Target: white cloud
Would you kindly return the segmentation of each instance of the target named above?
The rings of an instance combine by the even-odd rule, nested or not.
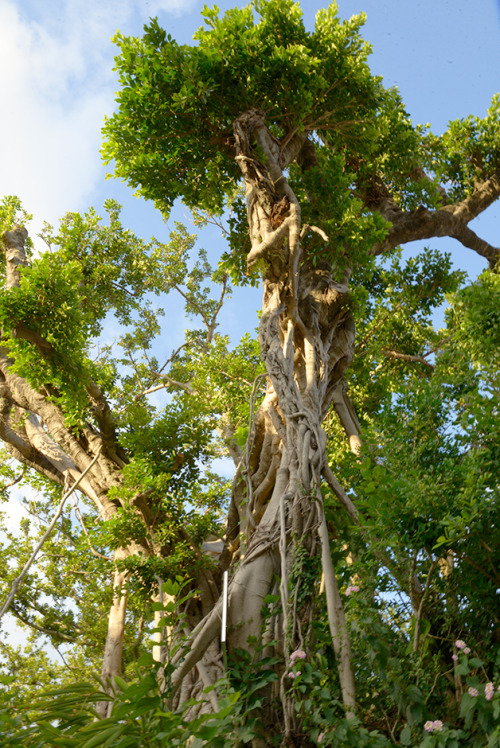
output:
[[[6,530],[15,534],[19,534],[20,521],[29,517],[29,514],[23,502],[19,499],[11,496],[8,501],[0,507],[0,511],[3,516],[3,524]]]
[[[54,223],[68,210],[83,210],[92,200],[92,192],[103,182],[105,171],[100,160],[101,128],[105,114],[111,113],[114,106],[115,77],[112,68],[116,47],[110,42],[119,27],[124,33],[141,33],[143,22],[160,11],[176,14],[188,11],[196,0],[61,0],[49,3],[44,0],[25,0],[22,5],[14,0],[0,0],[0,100],[4,103],[0,123],[0,195],[18,194],[27,210],[36,215],[36,231],[44,219]]]
[[[59,27],[23,18],[12,3],[4,0],[0,4],[0,65],[3,72],[0,82],[0,96],[4,104],[4,115],[0,122],[0,194],[19,194],[28,210],[42,219],[54,221],[67,210],[79,209],[92,189],[101,170],[99,152],[101,123],[113,100],[113,78],[111,72],[112,46],[107,32],[98,25],[100,14],[89,12],[86,23],[73,12],[61,18]]]
[[[138,3],[148,16],[154,16],[158,13],[163,12],[177,14],[190,11],[194,6],[195,8],[196,0],[148,0]]]

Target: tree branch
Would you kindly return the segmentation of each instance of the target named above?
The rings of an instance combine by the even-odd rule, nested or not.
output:
[[[415,614],[415,623],[413,647],[413,652],[418,652],[420,636],[421,622],[424,605],[430,589],[430,583],[432,575],[438,564],[438,560],[437,559],[432,562],[428,572],[423,593],[421,596],[418,608]]]
[[[19,286],[20,280],[20,268],[25,267],[27,263],[25,248],[25,243],[28,236],[27,230],[23,227],[16,225],[11,230],[4,233],[2,237],[6,261],[6,288],[9,289],[15,286]]]
[[[88,531],[85,525],[83,517],[76,502],[73,501],[74,510],[77,517],[79,521],[83,531],[87,539],[90,551],[96,557],[109,562],[114,560],[102,554],[93,547],[89,535]]]
[[[8,610],[15,596],[17,589],[26,575],[34,561],[38,553],[47,539],[50,535],[63,510],[66,501],[76,489],[96,462],[100,454],[101,448],[99,448],[98,452],[70,489],[64,494],[53,518],[19,575],[12,583],[10,591],[5,602],[0,611],[0,620]]]
[[[489,207],[500,195],[500,169],[488,179],[477,185],[472,195],[455,204],[447,204],[436,210],[430,210],[422,206],[411,212],[404,212],[392,198],[388,190],[380,179],[374,177],[370,197],[364,195],[364,200],[368,206],[377,211],[391,224],[384,240],[373,247],[372,254],[379,255],[389,251],[400,244],[425,239],[448,236],[456,239],[488,260],[492,269],[500,256],[500,250],[481,239],[468,227],[468,223]]]
[[[495,247],[479,237],[474,231],[467,226],[458,229],[455,234],[451,234],[452,237],[461,242],[461,244],[467,248],[471,249],[481,256],[488,260],[491,270],[495,267],[497,261],[500,255],[500,248]]]
[[[64,482],[64,476],[62,472],[47,459],[47,457],[34,448],[26,434],[26,440],[10,426],[10,412],[13,406],[13,402],[7,387],[4,387],[2,395],[0,398],[0,437],[7,446],[7,448],[12,455],[16,459],[34,469],[62,486]]]
[[[28,413],[36,414],[45,425],[53,440],[75,465],[79,471],[85,470],[91,458],[65,424],[64,414],[56,405],[39,392],[32,388],[30,384],[12,370],[13,361],[9,358],[5,349],[0,347],[0,370],[4,377],[5,383],[3,393],[8,392],[11,401]],[[35,453],[25,454],[19,445],[14,445],[16,449],[26,456],[23,462],[30,464],[29,460],[35,461],[34,467],[38,469]],[[107,464],[100,472],[101,479],[109,478],[111,466]],[[61,477],[57,477],[57,482],[62,483]],[[95,496],[93,492],[90,497],[95,501]],[[97,438],[102,446],[102,441]],[[99,444],[94,448],[99,448]]]
[[[355,684],[352,666],[352,653],[344,611],[331,556],[328,533],[323,504],[318,494],[318,502],[321,508],[321,519],[318,529],[322,550],[322,566],[324,577],[329,627],[336,656],[343,701],[346,711],[347,718],[354,716],[355,704]]]
[[[356,508],[352,501],[334,475],[328,464],[325,464],[322,469],[322,473],[330,487],[348,513],[355,525],[360,525],[357,508]]]
[[[48,629],[31,621],[19,611],[14,603],[11,603],[10,608],[10,612],[20,621],[24,624],[47,636],[56,638],[62,641],[73,643],[77,641],[77,637],[64,634],[61,632],[56,630]]]
[[[217,317],[222,307],[224,300],[225,294],[226,296],[228,278],[229,276],[227,272],[225,272],[223,281],[221,293],[215,309],[210,322],[207,333],[207,337],[204,348],[207,350],[212,341],[213,335],[218,323],[217,322]]]
[[[98,426],[100,436],[104,443],[106,453],[122,467],[126,464],[116,453],[118,442],[114,420],[110,407],[99,386],[91,379],[87,377],[85,387],[86,391],[92,404],[92,411]],[[35,331],[24,324],[17,324],[12,331],[12,336],[29,342],[36,346],[41,356],[47,358],[56,355],[62,358],[67,368],[73,368],[71,362]]]
[[[423,356],[419,356],[401,353],[393,350],[387,349],[382,349],[382,353],[386,356],[393,359],[401,360],[409,362],[420,363],[428,367],[432,370],[434,370],[434,365],[427,361]]]

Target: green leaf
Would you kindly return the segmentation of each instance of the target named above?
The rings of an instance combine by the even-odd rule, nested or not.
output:
[[[412,736],[410,727],[406,726],[401,731],[400,736],[400,740],[401,744],[406,746],[411,745]]]
[[[80,745],[80,748],[105,748],[109,745],[125,732],[130,729],[129,725],[125,723],[120,725],[115,725],[101,729],[98,728],[96,734]]]

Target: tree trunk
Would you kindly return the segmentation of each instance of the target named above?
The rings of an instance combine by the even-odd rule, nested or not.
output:
[[[233,488],[233,502],[225,542],[238,546],[237,559],[229,584],[229,650],[254,648],[248,641],[264,642],[265,637],[262,610],[264,598],[272,592],[276,577],[280,579],[281,610],[273,625],[279,629],[278,655],[282,656],[280,693],[282,713],[276,715],[270,699],[258,715],[274,734],[277,728],[284,734],[284,744],[301,731],[285,679],[292,651],[308,648],[308,622],[313,620],[314,594],[310,590],[300,611],[295,604],[302,578],[295,570],[300,554],[321,555],[326,584],[328,616],[346,714],[351,717],[355,709],[355,687],[348,630],[332,563],[321,494],[322,471],[326,468],[326,436],[321,426],[353,354],[354,326],[348,303],[347,284],[334,281],[328,262],[315,267],[308,260],[300,243],[308,231],[320,231],[301,224],[301,208],[282,171],[297,156],[305,141],[304,135],[295,136],[284,151],[266,129],[262,112],[250,110],[235,121],[236,160],[245,179],[248,222],[252,247],[247,257],[248,273],[258,263],[264,275],[263,309],[259,330],[259,340],[267,374],[266,393],[253,421],[242,465]],[[175,659],[174,683],[180,684],[219,632],[220,601],[190,636],[190,652]],[[350,415],[349,428],[356,448],[354,417]],[[265,165],[256,157],[256,145],[265,155]],[[228,553],[221,558],[228,564]],[[234,529],[236,516],[239,534]]]
[[[110,609],[108,621],[108,629],[101,670],[101,680],[106,693],[112,696],[115,692],[115,676],[121,676],[123,647],[127,604],[126,584],[128,572],[115,569],[113,576],[113,601]],[[107,718],[110,713],[112,702],[106,701],[97,702],[96,710],[101,718]],[[116,553],[114,560],[118,560]],[[117,554],[122,556],[125,554]]]

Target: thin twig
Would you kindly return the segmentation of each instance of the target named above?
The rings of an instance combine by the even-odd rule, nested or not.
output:
[[[96,550],[93,546],[87,529],[84,523],[83,517],[76,502],[74,500],[73,504],[76,515],[79,521],[85,535],[89,544],[90,550],[93,555],[104,560],[111,562],[112,559],[102,554]]]
[[[38,553],[54,528],[62,512],[66,501],[94,465],[100,455],[102,448],[101,444],[95,456],[78,478],[70,489],[63,495],[56,512],[51,522],[23,568],[20,575],[13,581],[10,591],[5,602],[0,611],[0,621],[8,610],[15,596],[18,587],[26,575],[34,561]]]
[[[23,478],[25,474],[25,470],[23,469],[20,475],[9,482],[5,483],[0,486],[0,492],[4,492],[21,481]]]
[[[425,586],[415,618],[415,626],[413,648],[414,653],[418,651],[421,625],[421,619],[424,605],[430,589],[430,583],[433,572],[438,564],[438,560],[437,559],[432,562],[427,575]]]

